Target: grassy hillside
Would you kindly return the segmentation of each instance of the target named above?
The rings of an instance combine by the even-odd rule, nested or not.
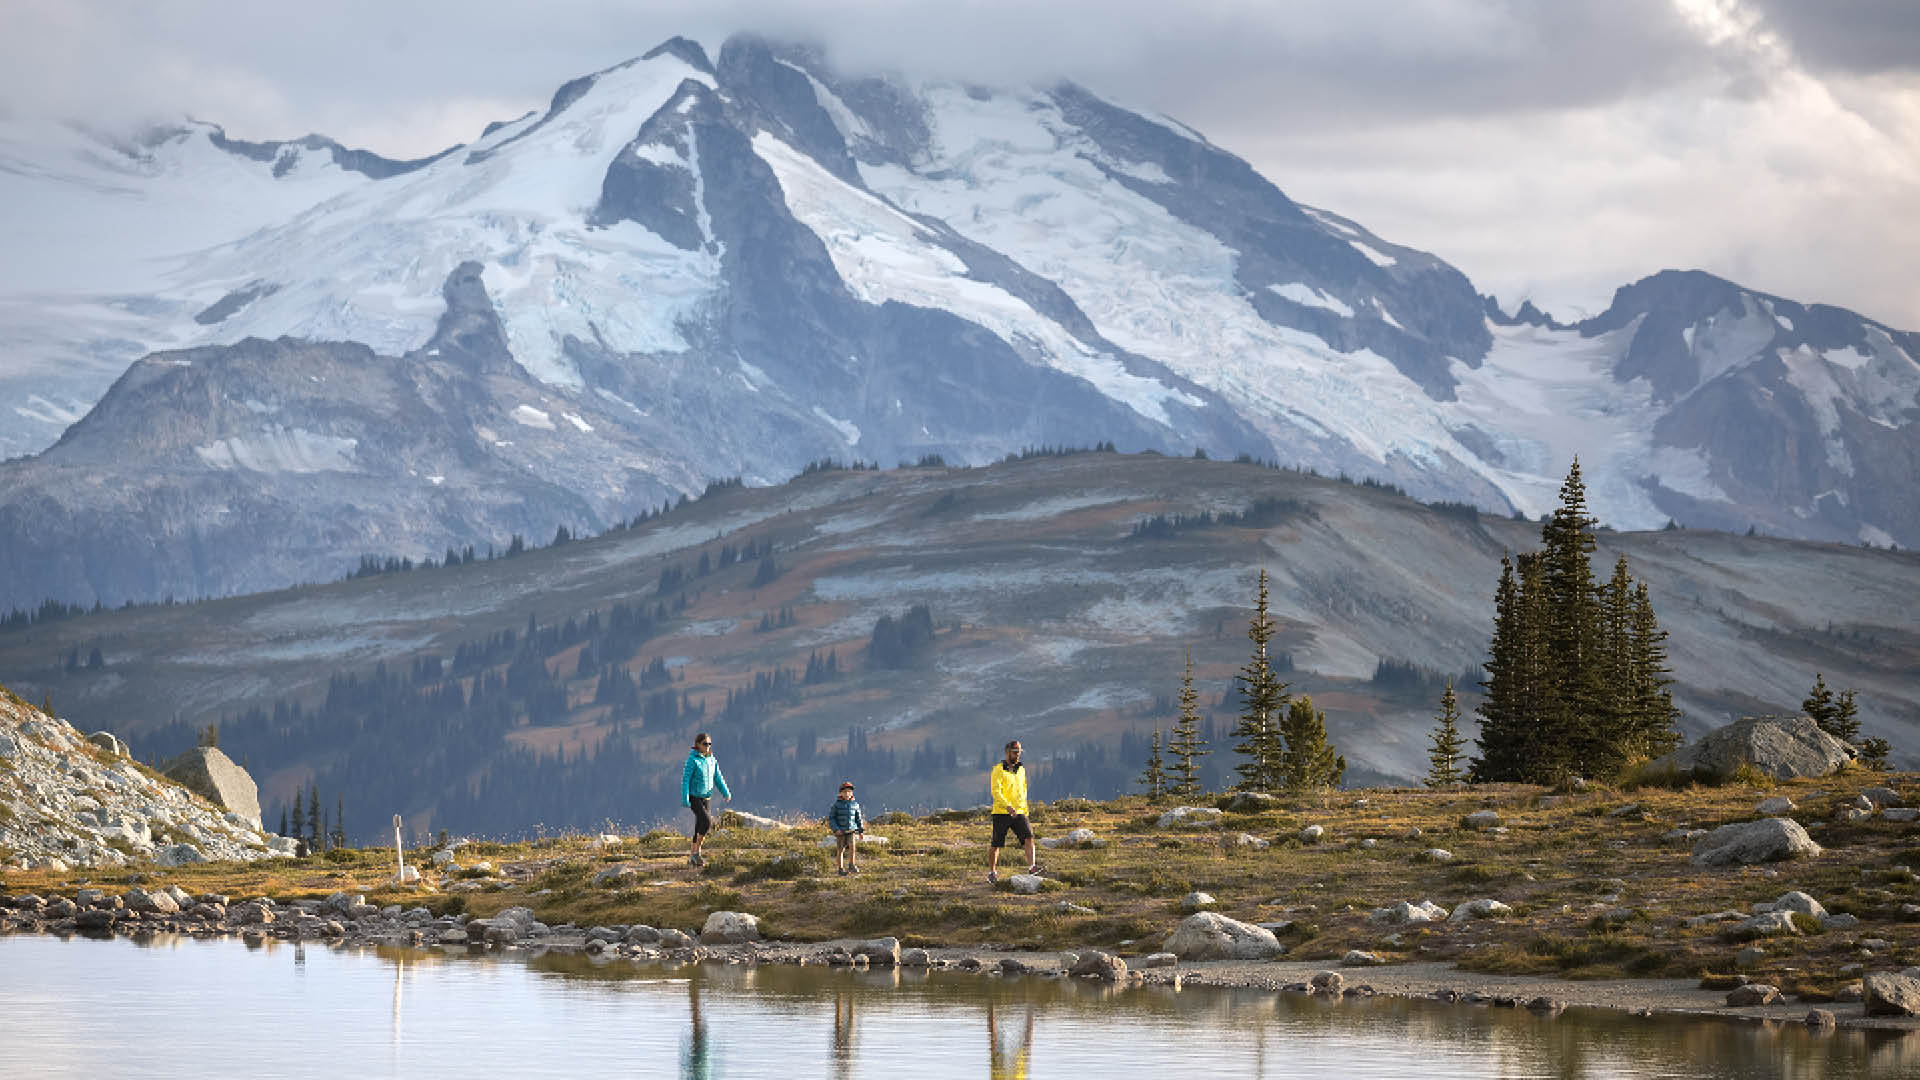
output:
[[[1442,679],[1464,680],[1484,656],[1500,555],[1537,546],[1539,525],[1417,503],[1388,490],[1242,463],[1089,452],[1040,456],[981,469],[820,470],[768,490],[728,487],[629,529],[501,558],[245,597],[49,620],[0,631],[0,675],[86,729],[113,728],[145,758],[174,752],[217,723],[222,747],[257,774],[270,827],[294,792],[317,782],[327,809],[344,800],[350,833],[400,810],[419,826],[501,835],[656,821],[677,812],[678,766],[694,730],[710,729],[745,809],[820,811],[840,776],[856,777],[870,811],[977,805],[984,797],[980,774],[1009,735],[1025,740],[1043,792],[1108,797],[1128,790],[1154,726],[1167,726],[1186,648],[1215,731],[1209,786],[1221,787],[1233,760],[1223,746],[1256,571],[1267,568],[1292,692],[1312,694],[1356,783],[1418,776]],[[1831,685],[1858,687],[1865,731],[1893,738],[1900,761],[1920,749],[1920,636],[1904,599],[1920,592],[1920,559],[1905,553],[1681,530],[1601,536],[1596,566],[1625,553],[1668,629],[1679,701],[1694,732],[1741,713],[1791,710],[1820,670]]]

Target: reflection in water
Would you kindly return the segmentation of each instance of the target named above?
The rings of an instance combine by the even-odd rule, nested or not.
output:
[[[989,1075],[992,1080],[1027,1080],[1030,1062],[1035,1020],[1033,1008],[1030,1004],[1020,1010],[1024,1020],[1019,1026],[1018,1044],[1011,1046],[1002,1041],[1002,1035],[997,1023],[996,1006],[990,999],[986,1007],[986,1015],[989,1045]]]
[[[1552,1019],[1527,1012],[1385,998],[1343,1001],[1251,991],[1110,986],[1063,979],[993,979],[947,971],[909,972],[708,964],[664,968],[583,956],[446,953],[268,943],[256,951],[234,942],[160,938],[147,944],[0,936],[0,1077],[71,1078],[124,1074],[127,1048],[140,1047],[142,1080],[256,1072],[266,1060],[285,1076],[447,1076],[447,1046],[488,1045],[490,1072],[517,1075],[659,1074],[677,1055],[680,1077],[979,1078],[981,1020],[985,1020],[989,1077],[1302,1076],[1538,1077],[1570,1080],[1745,1079],[1838,1080],[1920,1074],[1920,1035],[1849,1030],[1820,1036],[1797,1024],[1744,1024],[1572,1010]],[[303,1017],[312,1023],[235,1026],[201,1004],[212,994],[254,1003],[266,1015]]]
[[[690,1029],[689,1038],[683,1046],[681,1058],[681,1074],[684,1080],[709,1080],[714,1075],[711,1048],[706,1024],[701,1012],[700,1001],[701,980],[697,971],[686,980],[690,1018]]]

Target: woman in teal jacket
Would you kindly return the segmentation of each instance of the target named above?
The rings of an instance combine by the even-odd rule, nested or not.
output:
[[[731,801],[731,794],[723,775],[712,753],[712,741],[709,733],[702,732],[697,735],[683,770],[681,793],[683,805],[691,809],[694,816],[694,827],[689,860],[690,866],[699,867],[706,865],[701,849],[704,838],[712,827],[708,801],[716,790],[723,799]]]

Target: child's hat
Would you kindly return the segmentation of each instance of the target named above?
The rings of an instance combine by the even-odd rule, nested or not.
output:
[[[840,786],[840,790],[853,790],[855,786],[851,780],[846,780]]]

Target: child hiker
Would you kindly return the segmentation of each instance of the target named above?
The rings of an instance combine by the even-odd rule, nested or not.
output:
[[[864,821],[861,809],[855,798],[855,785],[849,780],[840,785],[838,796],[827,814],[827,822],[836,842],[836,861],[838,872],[842,876],[859,873],[857,858],[857,838],[864,834]]]

